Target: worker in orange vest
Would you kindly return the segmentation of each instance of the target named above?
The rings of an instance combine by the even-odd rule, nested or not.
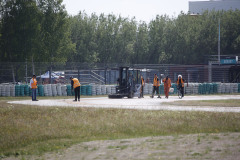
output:
[[[184,81],[185,81],[182,77],[182,75],[178,75],[177,85],[178,89],[180,89],[182,96],[183,98],[184,96]]]
[[[80,101],[80,83],[78,79],[76,78],[70,77],[71,83],[71,89],[73,90],[74,87],[75,96],[75,100],[73,101],[78,101],[76,100]]]
[[[140,96],[139,98],[144,98],[143,95],[145,83],[144,79],[141,75],[141,83]]]
[[[171,80],[167,75],[166,78],[163,79],[164,84],[164,88],[165,98],[167,98],[168,100],[169,94],[169,90],[171,86]]]
[[[32,90],[32,101],[38,101],[36,98],[37,84],[36,76],[34,75],[33,75],[31,80],[30,81],[30,86]]]
[[[158,96],[157,98],[161,98],[159,93],[159,89],[160,83],[159,79],[155,73],[154,75],[153,88],[152,96],[149,97],[154,98],[154,94],[155,92],[159,95]]]

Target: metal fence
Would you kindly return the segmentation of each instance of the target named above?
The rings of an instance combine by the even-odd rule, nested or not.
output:
[[[74,63],[70,62],[68,63],[54,62],[56,63],[37,62],[33,63],[29,62],[0,62],[0,83],[28,83],[34,73],[36,75],[39,83],[42,84],[50,84],[59,83],[64,84],[69,83],[69,77],[72,76],[78,78],[82,84],[88,84],[92,83],[99,84],[116,84],[119,74],[118,68],[121,66],[128,66],[137,69],[141,70],[141,73],[146,81],[152,83],[155,72],[159,78],[163,78],[167,75],[171,78],[172,82],[176,82],[178,74],[181,74],[185,80],[185,82],[192,83],[216,82],[229,83],[240,83],[240,63],[233,65],[221,65],[212,63],[207,65],[190,65],[148,64],[112,64],[78,63]]]

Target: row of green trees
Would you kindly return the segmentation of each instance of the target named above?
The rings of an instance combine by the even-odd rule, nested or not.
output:
[[[68,15],[61,0],[0,0],[0,61],[15,62],[64,62],[109,63],[150,64],[203,64],[206,55],[216,55],[218,50],[218,32],[219,18],[221,23],[221,54],[230,55],[239,55],[240,51],[240,11],[207,11],[202,15],[193,16],[189,14],[181,13],[175,18],[171,18],[166,15],[158,15],[148,23],[142,21],[138,21],[134,18],[126,18],[112,14],[106,15],[105,14],[97,15],[94,13],[88,16],[84,11],[75,16]]]
[[[70,53],[75,51],[75,47],[70,38],[69,18],[62,4],[62,0],[16,0],[1,0],[1,35],[0,39],[1,49],[1,60],[5,61],[14,62],[37,61],[66,61]]]

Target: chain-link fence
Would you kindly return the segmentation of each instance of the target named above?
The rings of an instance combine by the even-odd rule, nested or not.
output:
[[[88,84],[92,83],[99,84],[116,84],[119,76],[119,70],[118,70],[120,66],[128,66],[140,70],[143,76],[146,81],[152,83],[154,74],[156,73],[160,79],[168,75],[174,83],[177,79],[178,75],[181,74],[185,80],[185,82],[192,83],[216,82],[229,83],[240,83],[240,63],[233,65],[221,65],[217,64],[201,65],[186,65],[152,64],[136,64],[132,65],[124,64],[100,64],[78,63],[47,63],[43,62],[39,63],[24,62],[20,63],[14,62],[1,62],[0,67],[0,83],[16,83],[18,82],[27,84],[31,78],[34,73],[37,77],[39,84],[50,84],[58,83],[65,84],[70,82],[68,77],[72,76],[78,78],[82,84]]]

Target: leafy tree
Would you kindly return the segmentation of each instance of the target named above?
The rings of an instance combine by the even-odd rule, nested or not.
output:
[[[8,1],[2,1],[1,20],[2,25],[1,32],[1,51],[2,57],[1,55],[3,61],[16,62],[23,62],[29,59],[29,57],[35,53],[37,47],[36,42],[37,42],[38,34],[40,29],[38,21],[38,10],[35,1],[31,0],[26,1],[24,0],[14,1],[16,0],[10,0]],[[20,66],[14,66],[18,76],[18,72]],[[14,68],[12,63],[13,78],[14,76]]]
[[[67,12],[66,12],[64,7],[62,4],[62,0],[39,0],[39,6],[41,13],[41,38],[42,46],[41,55],[39,55],[38,59],[42,61],[55,62],[55,61],[60,62],[64,62],[66,61],[69,54],[74,52],[74,44],[72,44],[70,37],[69,18],[68,20]]]

